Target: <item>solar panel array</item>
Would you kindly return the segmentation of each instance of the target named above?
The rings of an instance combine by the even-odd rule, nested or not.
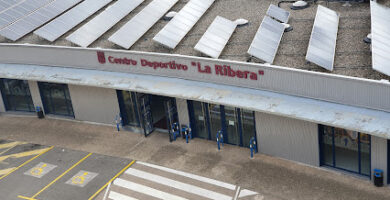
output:
[[[390,30],[390,8],[385,6],[381,5],[374,1],[370,1],[371,13],[372,45],[372,61],[373,69],[390,76],[390,34],[389,36]]]
[[[26,0],[18,4],[7,9],[0,13],[0,29],[1,29],[18,20],[35,11],[36,10],[49,3],[54,0]]]
[[[195,49],[213,58],[218,58],[227,43],[234,31],[237,25],[237,24],[232,21],[229,20],[219,16],[217,16],[201,38],[198,42],[195,47]]]
[[[112,35],[108,40],[126,49],[128,49],[152,27],[172,6],[176,4],[178,0],[154,0],[128,22],[120,29]]]
[[[308,50],[306,56],[306,60],[316,64],[326,69],[331,71],[333,70],[335,51],[339,20],[339,15],[334,11],[318,4],[317,12],[314,23],[309,44]]]
[[[111,6],[77,30],[66,38],[69,41],[80,46],[85,47],[89,46],[93,42],[106,32],[143,2],[145,0],[119,0]]]
[[[289,18],[290,14],[289,12],[283,9],[278,7],[273,4],[271,4],[268,9],[266,14],[271,17],[284,23],[287,23]]]
[[[284,25],[274,20],[267,16],[265,16],[248,50],[248,54],[249,54],[266,62],[272,64],[274,60],[276,54],[282,37],[285,29]]]
[[[185,36],[197,22],[207,10],[214,2],[216,0],[191,0],[184,6],[166,26],[152,39],[172,49],[174,49],[178,44]]]
[[[17,4],[23,0],[0,0],[0,12]]]
[[[0,35],[1,35],[11,40],[15,41],[17,40],[41,26],[67,10],[75,5],[82,0],[67,0],[65,1],[57,0],[41,8],[29,15],[17,21],[1,30],[0,31]]]
[[[54,41],[76,26],[106,5],[113,0],[85,0],[67,12],[53,20],[49,23],[40,28],[33,33],[47,40],[52,42]]]

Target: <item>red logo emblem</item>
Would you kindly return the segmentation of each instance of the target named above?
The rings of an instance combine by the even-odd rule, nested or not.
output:
[[[104,64],[106,63],[106,60],[104,52],[98,51],[97,54],[98,59],[99,63]]]

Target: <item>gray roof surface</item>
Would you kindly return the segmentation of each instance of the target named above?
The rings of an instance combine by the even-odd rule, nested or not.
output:
[[[290,3],[281,3],[281,7],[290,12],[289,24],[293,26],[294,30],[284,34],[273,64],[281,66],[358,77],[373,79],[386,79],[390,80],[390,77],[373,70],[371,64],[371,56],[370,45],[364,43],[363,40],[371,30],[369,3],[354,3],[349,7],[343,6],[343,3],[335,2],[326,3],[321,1],[317,3],[337,11],[340,15],[339,29],[337,40],[334,70],[330,72],[314,64],[307,63],[305,57],[317,8],[316,4],[312,5],[308,8],[296,11],[289,9]],[[147,33],[130,48],[130,50],[165,53],[170,53],[195,56],[204,56],[195,50],[194,47],[213,20],[218,15],[234,21],[239,18],[243,18],[249,20],[249,24],[241,27],[237,27],[234,33],[219,58],[228,60],[245,61],[249,58],[247,51],[260,24],[270,4],[278,4],[277,0],[216,0],[214,3],[187,35],[173,51],[155,42],[151,39],[169,22],[162,19],[157,22]],[[107,32],[100,38],[88,47],[95,48],[123,49],[108,41],[108,38],[148,4],[153,0],[145,0],[142,4],[133,11]],[[51,43],[31,33],[16,42],[17,43],[23,43],[66,46],[77,46],[64,39],[73,32],[95,16],[95,14],[56,41]],[[190,0],[181,0],[170,10],[174,11],[178,11]],[[0,42],[5,43],[12,42],[0,36]],[[253,58],[251,62],[257,62]],[[101,9],[98,13],[105,9]]]

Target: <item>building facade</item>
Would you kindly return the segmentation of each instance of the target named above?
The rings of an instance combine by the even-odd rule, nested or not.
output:
[[[110,50],[28,45],[5,44],[0,46],[1,57],[0,62],[0,113],[34,113],[38,106],[48,116],[56,116],[78,120],[114,125],[117,118],[121,115],[123,127],[147,135],[152,134],[154,130],[169,130],[174,122],[191,127],[194,137],[207,140],[216,140],[218,130],[222,131],[225,143],[249,148],[249,142],[253,137],[257,140],[259,152],[265,154],[299,162],[314,166],[340,170],[370,178],[374,169],[383,169],[387,183],[390,164],[389,153],[390,125],[390,84],[386,82],[313,72],[266,65],[166,54]]]

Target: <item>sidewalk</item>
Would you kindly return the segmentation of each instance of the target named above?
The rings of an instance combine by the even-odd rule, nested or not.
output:
[[[376,199],[390,199],[390,187],[377,188],[368,180],[326,169],[313,167],[264,155],[256,154],[254,159],[250,159],[249,149],[228,145],[226,145],[218,152],[215,142],[201,139],[192,139],[188,145],[182,138],[170,144],[167,134],[155,132],[146,138],[141,134],[122,131],[118,133],[114,127],[54,119],[47,119],[40,120],[35,117],[0,115],[0,139],[5,139],[29,142],[46,145],[50,145],[120,157],[128,158],[155,164],[235,184],[260,193],[267,199]]]

